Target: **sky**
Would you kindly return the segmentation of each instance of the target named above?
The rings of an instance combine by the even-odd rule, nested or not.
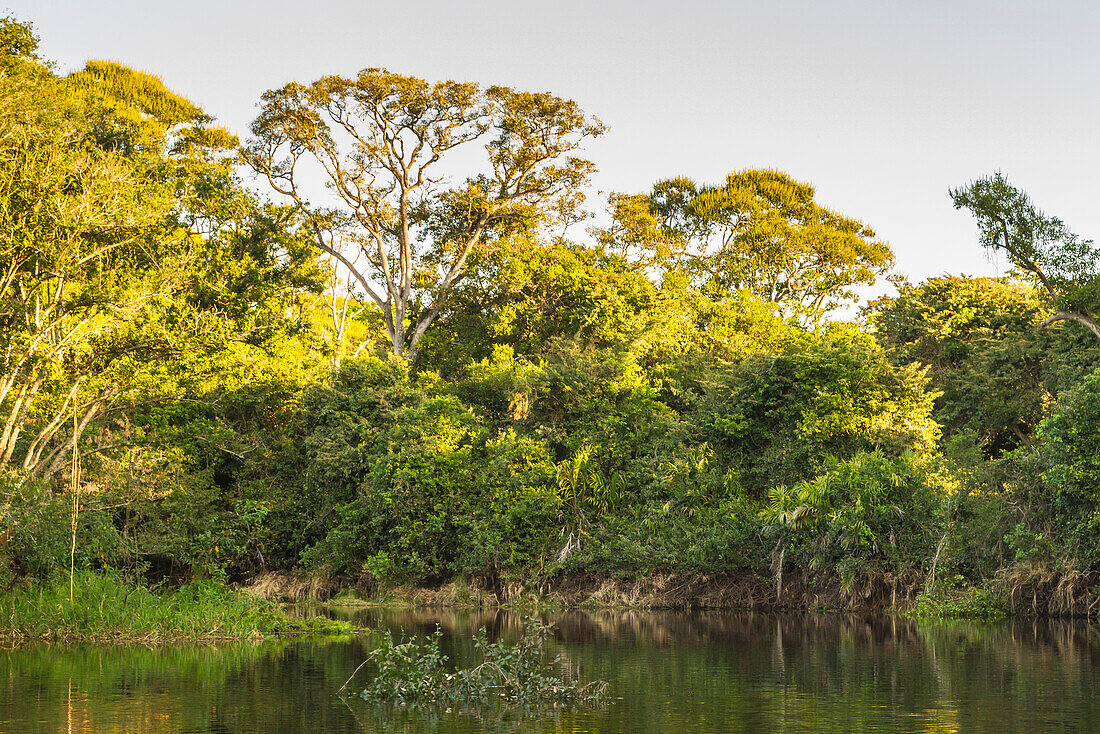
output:
[[[942,274],[996,275],[1006,269],[979,246],[972,217],[953,208],[947,191],[999,170],[1048,213],[1060,217],[1082,237],[1100,237],[1096,174],[1100,167],[1099,4],[1081,1],[935,0],[608,1],[316,0],[289,3],[282,0],[0,0],[0,10],[36,25],[43,55],[70,72],[91,59],[111,59],[160,76],[171,89],[187,97],[243,138],[263,92],[291,81],[310,82],[324,74],[354,75],[359,69],[379,66],[433,80],[458,79],[547,92],[576,100],[610,127],[607,135],[587,145],[586,154],[600,167],[593,184],[598,191],[643,192],[662,178],[684,175],[700,183],[720,182],[731,171],[760,167],[777,168],[816,187],[818,202],[868,225],[894,248],[898,271],[915,282]]]

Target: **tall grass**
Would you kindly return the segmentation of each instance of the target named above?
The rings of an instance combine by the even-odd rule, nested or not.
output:
[[[116,574],[79,571],[74,576],[70,603],[70,581],[68,575],[36,581],[0,598],[0,636],[20,639],[99,640],[120,639],[149,642],[176,639],[220,639],[260,637],[267,633],[293,629],[297,626],[272,602],[234,591],[218,581],[195,581],[169,591],[155,592],[140,584],[129,583]]]

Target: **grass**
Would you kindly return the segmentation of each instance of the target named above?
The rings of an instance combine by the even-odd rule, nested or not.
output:
[[[203,580],[190,582],[172,590],[154,591],[143,585],[128,582],[115,573],[77,572],[74,579],[71,602],[68,576],[54,577],[17,588],[0,598],[0,638],[19,640],[100,641],[153,642],[175,640],[204,640],[257,638],[274,634],[341,634],[355,631],[348,623],[318,618],[298,620],[290,618],[273,602],[233,590],[218,580]]]

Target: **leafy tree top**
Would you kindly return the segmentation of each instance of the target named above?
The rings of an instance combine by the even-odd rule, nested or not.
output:
[[[309,220],[318,247],[354,273],[361,292],[382,311],[394,355],[412,360],[421,337],[439,313],[455,284],[467,275],[467,258],[476,247],[503,233],[534,228],[555,218],[571,218],[581,198],[580,188],[594,168],[590,162],[574,155],[585,138],[603,133],[603,124],[583,113],[575,102],[552,95],[456,81],[433,82],[372,67],[353,78],[326,76],[308,85],[294,83],[266,92],[244,157]],[[314,203],[303,186],[303,170],[313,164],[333,195],[330,207]],[[468,158],[459,152],[483,141],[482,166],[468,170]]]
[[[747,290],[776,303],[784,315],[814,325],[831,311],[856,297],[851,287],[871,283],[894,263],[889,245],[874,239],[875,233],[864,224],[821,206],[814,200],[815,188],[776,170],[746,170],[729,174],[723,184],[702,186],[683,176],[658,182],[647,195],[611,195],[613,225],[595,233],[605,248],[621,251],[643,268],[660,272],[679,271],[688,274],[694,283],[715,298],[725,298],[737,290]]]
[[[0,18],[0,65],[7,67],[21,60],[38,61],[37,49],[40,43],[32,24],[20,22],[11,16]]]
[[[1045,214],[1034,205],[1026,193],[1012,185],[999,172],[949,192],[956,208],[968,208],[977,219],[982,246],[1004,253],[1013,266],[1035,280],[1044,290],[1058,311],[1045,321],[1044,325],[1064,320],[1072,320],[1085,325],[1100,339],[1100,329],[1092,315],[1097,298],[1098,274],[1097,264],[1100,254],[1091,240],[1082,239],[1072,232],[1062,220]]]

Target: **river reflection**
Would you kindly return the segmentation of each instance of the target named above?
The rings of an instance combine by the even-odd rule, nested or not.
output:
[[[571,671],[610,681],[610,700],[593,711],[554,710],[526,716],[509,711],[427,713],[372,706],[359,700],[342,701],[335,693],[370,651],[370,636],[338,642],[305,640],[167,647],[42,646],[0,650],[0,732],[123,732],[134,734],[169,732],[362,732],[366,731],[675,732],[833,731],[838,732],[1036,732],[1100,730],[1100,627],[1079,622],[1019,621],[996,625],[952,624],[920,625],[897,619],[802,615],[571,612],[543,616],[557,627],[557,648]],[[407,611],[366,610],[353,615],[368,626],[417,635],[442,627],[448,653],[459,663],[472,655],[470,636],[484,626],[493,638],[518,636],[523,618],[511,612]]]

